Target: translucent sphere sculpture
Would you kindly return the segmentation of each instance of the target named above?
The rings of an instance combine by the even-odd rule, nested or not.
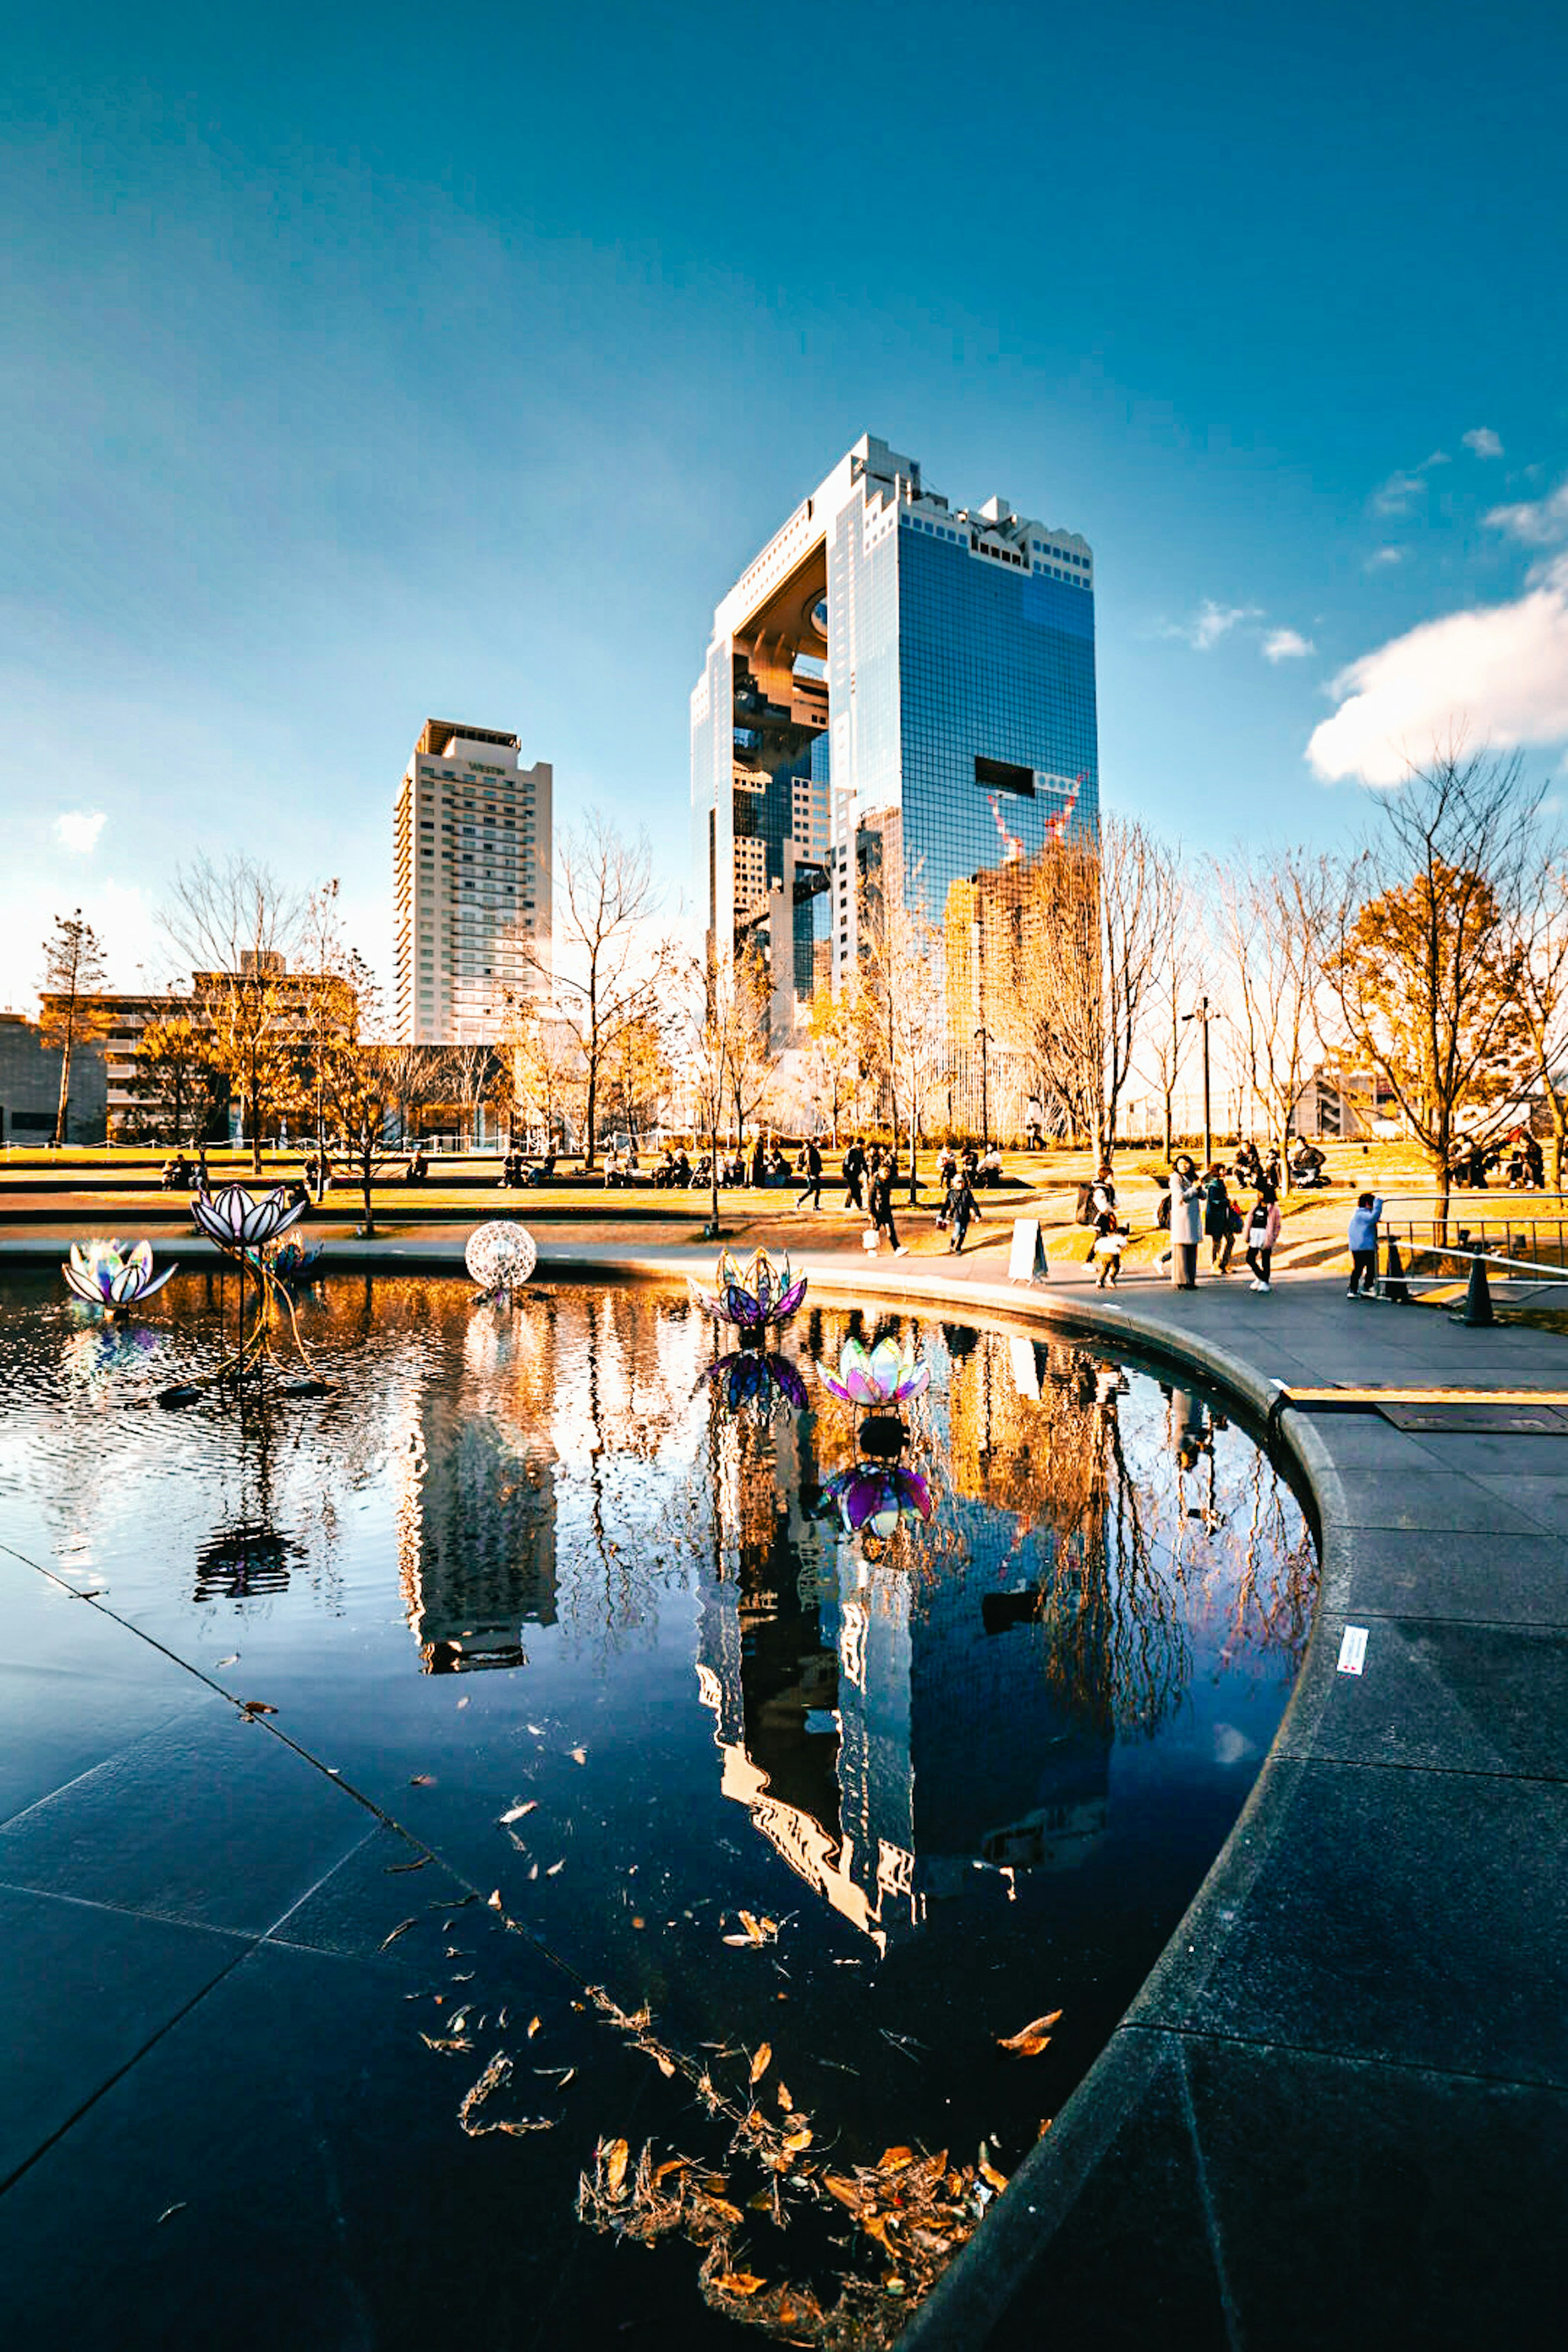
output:
[[[480,1291],[487,1294],[525,1284],[536,1267],[538,1252],[533,1237],[522,1225],[497,1220],[475,1228],[466,1245],[465,1261],[469,1275]]]

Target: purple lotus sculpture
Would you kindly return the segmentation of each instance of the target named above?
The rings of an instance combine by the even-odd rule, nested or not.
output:
[[[823,1485],[823,1501],[837,1515],[847,1533],[885,1538],[891,1536],[904,1517],[931,1518],[933,1505],[930,1484],[921,1474],[896,1463],[863,1461],[835,1474]]]
[[[819,1363],[815,1367],[819,1382],[833,1395],[855,1406],[880,1412],[925,1391],[930,1382],[930,1366],[916,1363],[910,1343],[902,1346],[889,1337],[868,1350],[858,1339],[851,1339],[843,1343],[837,1374]]]
[[[781,1325],[795,1314],[805,1297],[808,1279],[804,1276],[792,1279],[787,1252],[776,1264],[766,1248],[759,1248],[743,1267],[728,1250],[721,1254],[717,1272],[717,1294],[709,1294],[694,1283],[690,1286],[697,1303],[715,1319],[729,1322],[745,1337],[759,1339],[770,1325]]]
[[[191,1213],[199,1230],[224,1250],[232,1253],[258,1249],[274,1240],[303,1216],[309,1202],[300,1198],[294,1187],[279,1187],[258,1199],[240,1186],[229,1186],[213,1194],[210,1199],[195,1198],[191,1201]]]
[[[294,1238],[273,1244],[269,1256],[270,1272],[280,1281],[291,1286],[302,1282],[321,1255],[321,1244],[306,1246]]]
[[[742,1349],[723,1355],[706,1370],[705,1377],[731,1412],[753,1405],[763,1415],[770,1414],[780,1401],[797,1410],[806,1402],[806,1387],[795,1365],[783,1354],[755,1348]]]
[[[69,1256],[62,1270],[68,1286],[79,1298],[92,1306],[121,1314],[155,1294],[176,1270],[173,1265],[154,1276],[152,1246],[145,1238],[128,1249],[119,1240],[93,1240],[83,1245],[72,1243]]]

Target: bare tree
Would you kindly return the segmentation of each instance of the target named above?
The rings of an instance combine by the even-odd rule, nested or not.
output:
[[[548,1150],[569,1116],[576,1120],[584,1090],[582,1051],[576,1034],[562,1019],[550,1017],[532,999],[509,1000],[498,1047],[501,1067],[501,1097],[509,1120],[534,1115],[544,1132]]]
[[[1371,837],[1344,872],[1325,974],[1348,1055],[1385,1083],[1429,1160],[1445,1221],[1456,1144],[1495,1129],[1517,1101],[1533,1057],[1522,1012],[1521,949],[1506,910],[1525,901],[1542,789],[1525,786],[1519,756],[1470,755],[1458,739],[1378,800]]]
[[[90,1001],[107,986],[101,943],[79,908],[70,918],[55,917],[51,931],[43,941],[45,966],[41,985],[41,1042],[61,1052],[60,1085],[53,1142],[58,1150],[66,1141],[69,1087],[73,1054],[77,1045],[93,1042],[106,1034],[110,1024],[106,1011]]]
[[[752,1025],[752,1010],[742,989],[737,988],[734,959],[689,958],[672,972],[673,990],[666,1008],[666,1031],[673,1060],[689,1095],[694,1135],[707,1138],[710,1172],[710,1234],[716,1237],[719,1230],[719,1138],[730,1098],[734,1058],[742,1033]]]
[[[237,855],[220,866],[204,856],[176,873],[172,903],[161,919],[169,940],[192,968],[194,991],[200,1013],[213,1031],[214,1060],[240,1097],[250,1141],[252,1173],[260,1175],[263,1127],[289,1098],[296,1080],[294,1052],[299,1028],[299,990],[286,987],[287,959],[300,932],[302,909],[296,895],[284,890],[267,867]]]
[[[1245,1087],[1264,1115],[1268,1137],[1279,1148],[1287,1190],[1289,1184],[1289,1139],[1319,1031],[1324,954],[1332,931],[1340,889],[1330,860],[1297,848],[1256,854],[1240,847],[1215,872],[1220,923],[1237,1013],[1236,1030]]]
[[[299,1073],[299,1098],[309,1109],[316,1136],[316,1202],[323,1199],[328,1181],[327,1127],[328,1076],[332,1055],[340,1042],[355,1029],[359,1016],[352,955],[343,938],[338,909],[339,883],[335,877],[310,895],[300,921],[299,946],[308,970],[290,1024]]]
[[[395,1040],[387,1021],[380,993],[367,965],[356,955],[350,956],[346,976],[353,1005],[344,1030],[331,1041],[324,1069],[324,1089],[334,1127],[342,1140],[362,1191],[364,1235],[374,1234],[373,1184],[388,1159],[402,1149],[402,1133],[410,1104],[417,1101],[429,1082],[431,1057],[426,1048]]]
[[[550,984],[559,1017],[574,1033],[582,1056],[585,1083],[584,1170],[591,1172],[595,1160],[598,1097],[608,1055],[624,1027],[659,1011],[659,981],[668,963],[667,950],[648,936],[659,902],[651,877],[651,849],[644,833],[628,844],[602,812],[590,808],[579,827],[563,836],[552,894],[553,934],[542,943],[525,936],[518,941],[519,960]]]
[[[750,945],[737,956],[719,959],[719,977],[725,1003],[724,1031],[728,1076],[728,1102],[734,1118],[737,1150],[743,1146],[747,1124],[760,1118],[770,1104],[777,1075],[779,1055],[772,1040],[770,1020],[770,990],[767,970],[758,948]]]
[[[493,1089],[498,1071],[497,1050],[489,1044],[464,1043],[448,1047],[441,1058],[441,1081],[458,1108],[468,1149],[473,1148],[483,1106]]]
[[[1104,1034],[1102,1094],[1103,1121],[1096,1139],[1101,1155],[1115,1150],[1119,1109],[1151,1005],[1165,965],[1181,892],[1178,857],[1141,823],[1110,815],[1102,821],[1099,844],[1100,918]]]
[[[1553,1189],[1562,1192],[1568,1139],[1568,1087],[1563,1077],[1568,1060],[1568,865],[1560,841],[1544,845],[1539,857],[1524,864],[1521,896],[1508,911],[1513,933],[1513,961],[1519,975],[1521,1013],[1529,1042],[1533,1082],[1539,1084],[1551,1123],[1553,1143]]]
[[[891,1129],[896,1142],[902,1111],[909,1146],[909,1200],[912,1205],[918,1198],[918,1145],[927,1101],[946,1061],[948,1029],[943,935],[926,917],[919,868],[910,877],[907,896],[884,889],[865,891],[859,920],[859,978],[868,1002],[868,1031],[879,1073],[889,1088]]]
[[[1162,1103],[1163,1155],[1168,1163],[1173,1151],[1173,1103],[1193,1030],[1182,1018],[1192,994],[1197,969],[1197,943],[1201,929],[1201,912],[1192,889],[1178,866],[1169,927],[1157,961],[1153,980],[1146,1003],[1142,1045],[1142,1064]]]

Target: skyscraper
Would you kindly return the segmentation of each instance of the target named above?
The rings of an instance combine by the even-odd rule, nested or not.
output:
[[[493,1040],[509,995],[547,994],[551,926],[552,770],[548,762],[521,770],[518,735],[430,719],[421,732],[399,789],[395,815],[397,1035],[404,1043],[483,1044]]]
[[[774,536],[718,605],[704,672],[691,697],[692,856],[696,891],[715,948],[759,947],[771,968],[773,1027],[787,1033],[825,971],[837,982],[857,954],[858,877],[877,865],[940,926],[954,884],[1037,853],[1068,833],[1093,837],[1099,815],[1092,555],[1081,536],[1022,518],[999,496],[968,510],[923,488],[918,463],[864,436]]]

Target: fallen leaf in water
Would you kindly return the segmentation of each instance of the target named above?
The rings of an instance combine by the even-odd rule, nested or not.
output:
[[[393,1928],[384,1940],[378,1949],[384,1950],[416,1924],[416,1918],[412,1916],[401,1922]]]
[[[908,2168],[913,2161],[913,2151],[910,2147],[900,2145],[885,2149],[875,2169],[882,2173],[900,2171]]]
[[[634,1914],[631,1920],[631,1925],[635,1930],[641,1930],[645,1928],[646,1923],[642,1916]]]
[[[997,2046],[1016,2055],[1030,2056],[1039,2054],[1047,2046],[1051,2029],[1058,2022],[1063,2012],[1059,2010],[1036,2020],[1014,2035],[1007,2037],[998,2037]]]
[[[861,2189],[857,2182],[843,2176],[830,2175],[824,2176],[824,2185],[831,2196],[853,2210],[858,2210],[862,2201]]]
[[[741,1910],[738,1915],[749,1938],[759,1945],[765,1940],[764,1933],[762,1926],[754,1916],[746,1910]]]
[[[409,1874],[422,1869],[426,1866],[432,1858],[427,1853],[414,1860],[386,1866],[386,1874]]]
[[[530,2021],[526,2030],[527,2038],[534,2038],[541,2029],[542,2019],[536,2014]]]
[[[748,2297],[757,2293],[766,2284],[763,2278],[753,2273],[735,2272],[721,2274],[711,2282],[719,2292],[743,2297]]]
[[[665,2053],[655,2051],[655,2055],[657,2063],[662,2075],[667,2079],[672,2078],[677,2071],[674,2063]]]
[[[451,2029],[455,2033],[460,2033],[467,2027],[468,2013],[465,2007],[455,2014],[449,2021]]]
[[[247,1716],[254,1717],[275,1716],[279,1709],[273,1705],[257,1700],[247,1700],[242,1703],[242,1711]]]
[[[750,2080],[754,2084],[760,2081],[767,2070],[772,2059],[771,2044],[765,2042],[759,2046],[751,2062]]]
[[[470,2053],[473,2047],[472,2041],[463,2036],[430,2037],[421,2031],[419,2038],[433,2051],[445,2053]]]
[[[731,2223],[738,2225],[742,2221],[743,2216],[740,2209],[722,2197],[709,2193],[704,2200],[712,2210]]]
[[[501,1898],[499,1888],[493,1891],[488,1900],[488,1907],[499,1912],[502,1909]]]
[[[217,1662],[217,1670],[223,1670],[239,1662],[239,1654],[230,1654]],[[176,2208],[171,2210],[180,2210]]]
[[[799,2125],[785,2135],[783,2144],[784,2150],[792,2156],[799,2154],[812,2144],[814,2134],[808,2126]]]
[[[412,1777],[409,1783],[410,1787],[428,1787],[436,1785],[436,1776],[426,1773],[422,1773]]]
[[[531,1800],[524,1801],[515,1801],[500,1818],[500,1825],[507,1825],[523,1818],[537,1807],[537,1801]]]
[[[672,2172],[688,2168],[689,2159],[683,2157],[676,2157],[660,2163],[653,2171],[652,2179],[656,2186]]]
[[[1008,2186],[1008,2177],[999,2171],[990,2160],[985,2144],[982,2143],[979,2152],[977,2168],[982,2179],[998,2193]]]
[[[744,1934],[730,1934],[724,1936],[721,1940],[728,1946],[748,1948],[752,1947],[752,1938]]]
[[[539,1867],[536,1862],[531,1865],[528,1876],[531,1881],[536,1881],[539,1874]]]
[[[573,1748],[569,1753],[574,1760],[580,1765],[585,1765],[587,1759],[585,1749],[580,1747]]]
[[[564,1867],[564,1857],[549,1866],[545,1874],[549,1876],[553,1876],[559,1874]]]
[[[180,2200],[167,2207],[158,2217],[157,2226],[161,2226],[180,2210],[187,2210],[188,2200]]]
[[[458,1710],[468,1707],[471,1702],[468,1696],[464,1696],[457,1701],[457,1706]]]
[[[621,2193],[629,2158],[628,2143],[623,2138],[616,2138],[606,2145],[603,2151],[606,2170],[606,2182],[609,2195],[618,2197]]]

